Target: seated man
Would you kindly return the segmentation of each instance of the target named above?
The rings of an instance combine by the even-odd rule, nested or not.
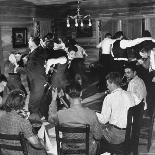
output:
[[[129,63],[130,64],[126,64],[124,71],[125,71],[125,77],[126,75],[128,82],[129,80],[127,91],[128,91],[136,95],[139,99],[140,100],[144,99],[145,105],[145,109],[147,108],[146,101],[147,92],[145,84],[143,80],[139,77],[138,77],[135,66],[134,65]]]
[[[39,153],[42,155],[46,155],[44,148],[38,138],[32,131],[32,126],[28,120],[24,118],[23,117],[23,116],[19,114],[19,111],[24,108],[25,103],[25,99],[26,97],[24,92],[18,89],[11,91],[8,96],[5,103],[3,104],[3,108],[6,112],[5,114],[1,116],[0,123],[0,133],[3,133],[13,135],[13,134],[17,135],[20,133],[18,132],[23,132],[26,139],[27,139],[28,143],[27,147],[29,155],[38,155]],[[5,155],[23,155],[23,153],[19,151],[3,150],[2,149],[2,154]],[[16,142],[12,141],[8,142],[5,143],[14,144],[20,145]],[[0,143],[4,143],[4,141],[0,139]],[[32,145],[29,145],[30,144]]]
[[[69,109],[63,110],[59,110],[57,113],[57,105],[56,101],[57,97],[57,89],[54,89],[52,92],[53,99],[49,107],[49,119],[48,119],[50,123],[54,123],[59,122],[59,124],[62,124],[68,126],[77,127],[81,126],[85,124],[89,124],[90,126],[89,149],[90,155],[95,155],[97,147],[97,140],[101,139],[102,132],[101,127],[97,118],[95,112],[87,108],[82,107],[81,102],[81,87],[78,83],[74,83],[69,86],[66,92],[66,95],[69,100],[71,104]],[[83,146],[79,145],[77,146],[80,148]],[[71,144],[70,146],[67,147],[71,147]]]
[[[133,106],[136,105],[136,102],[134,97],[131,93],[124,90],[120,87],[121,81],[121,77],[119,73],[117,72],[111,72],[106,76],[107,88],[108,88],[110,92],[111,93],[107,95],[104,100],[103,103],[101,114],[100,113],[96,113],[99,119],[99,122],[103,124],[103,133],[104,139],[105,139],[110,143],[114,144],[118,144],[124,141],[125,139],[125,131],[127,123],[127,117],[128,109]],[[140,101],[137,102],[140,103]]]

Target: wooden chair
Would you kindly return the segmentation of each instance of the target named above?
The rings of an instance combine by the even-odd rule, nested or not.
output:
[[[90,126],[88,125],[86,125],[82,127],[71,127],[61,126],[57,125],[55,128],[56,135],[57,147],[57,153],[58,155],[71,154],[79,154],[83,153],[87,155],[89,155],[89,138]],[[80,134],[84,133],[82,134],[86,135],[81,138],[76,138],[73,136],[72,135],[69,139],[66,135],[65,137],[64,134],[78,134],[82,133]],[[80,149],[77,147],[76,149],[76,143],[77,144],[82,144],[84,145],[85,143],[85,147],[84,149]],[[72,144],[72,146],[75,146],[74,148],[66,148],[62,146],[67,145],[69,144]],[[75,138],[70,138],[73,137]]]
[[[141,103],[133,107],[130,107],[128,111],[127,121],[127,125],[125,137],[125,141],[123,143],[119,144],[111,144],[106,141],[103,140],[101,143],[102,146],[100,146],[100,153],[108,152],[114,154],[121,154],[128,155],[129,153],[133,153],[133,155],[138,155],[138,150],[139,138],[140,128],[142,120],[142,118],[144,110],[144,103],[142,100]]]
[[[13,141],[11,140],[15,141],[19,141],[19,144],[21,145],[18,146],[11,144],[4,143],[0,142],[0,154],[2,154],[2,149],[7,150],[19,151],[23,152],[24,155],[28,155],[27,147],[26,146],[26,142],[24,136],[25,135],[21,132],[20,131],[19,135],[12,135],[4,134],[0,133],[0,140],[9,141],[7,140]]]
[[[152,144],[152,140],[153,128],[155,116],[155,111],[152,111],[151,115],[147,116],[148,117],[143,117],[141,130],[140,131],[140,137],[143,141],[145,139],[147,142],[147,149],[148,153]],[[139,145],[144,144],[146,145],[146,143],[139,143],[141,144]]]

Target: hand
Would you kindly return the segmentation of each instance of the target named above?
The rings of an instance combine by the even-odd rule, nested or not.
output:
[[[58,94],[59,98],[63,97],[64,95],[64,90],[63,92],[62,88]]]
[[[139,64],[143,64],[143,60],[141,59],[139,59],[138,62]]]
[[[57,98],[58,92],[57,88],[53,88],[52,91],[52,100],[54,100],[54,102]]]

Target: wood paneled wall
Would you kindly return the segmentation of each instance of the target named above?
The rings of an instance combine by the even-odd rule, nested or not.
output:
[[[0,8],[0,63],[2,74],[4,71],[4,65],[6,60],[8,60],[8,57],[11,52],[18,51],[22,52],[26,50],[26,48],[14,49],[12,45],[12,28],[21,27],[27,28],[28,30],[28,35],[30,35],[32,33],[33,29],[33,20],[32,20],[35,15],[35,7],[26,6],[26,5],[22,7],[13,5],[14,6],[7,4],[9,5],[1,5]]]

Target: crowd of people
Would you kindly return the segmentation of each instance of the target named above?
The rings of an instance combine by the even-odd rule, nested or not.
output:
[[[46,154],[44,146],[33,132],[31,122],[35,120],[35,119],[40,121],[43,119],[54,125],[58,123],[69,126],[77,127],[86,124],[90,124],[89,151],[91,155],[95,155],[99,143],[103,139],[112,144],[118,144],[124,141],[127,122],[127,114],[129,108],[138,104],[144,99],[146,112],[151,107],[149,101],[147,100],[150,88],[154,81],[154,53],[155,41],[151,36],[149,32],[146,30],[142,37],[132,40],[126,39],[122,31],[120,31],[115,33],[114,37],[109,33],[105,34],[105,39],[99,43],[96,47],[102,49],[101,62],[100,62],[103,67],[101,73],[99,76],[99,84],[103,91],[108,89],[108,94],[104,97],[101,113],[96,112],[86,107],[82,106],[81,102],[82,92],[82,88],[87,78],[85,75],[85,68],[84,61],[87,54],[86,52],[74,39],[70,38],[63,41],[59,38],[57,38],[51,33],[49,33],[41,39],[37,37],[30,37],[28,42],[30,50],[28,54],[14,53],[10,54],[7,69],[7,74],[0,76],[0,103],[1,107],[0,114],[0,133],[17,134],[21,131],[23,132],[29,144],[28,150],[30,155],[41,154]],[[29,96],[28,108],[26,112],[27,115],[21,115],[21,111],[24,110],[26,100]],[[25,88],[22,82],[22,76],[24,76],[27,81],[29,92]],[[21,153],[18,152],[7,152],[4,150],[3,154],[17,155]],[[84,147],[79,144],[76,148]],[[67,147],[74,147],[71,143]],[[134,53],[134,56],[128,56]],[[4,90],[7,86],[8,90]],[[6,95],[3,95],[8,92],[10,92]]]

